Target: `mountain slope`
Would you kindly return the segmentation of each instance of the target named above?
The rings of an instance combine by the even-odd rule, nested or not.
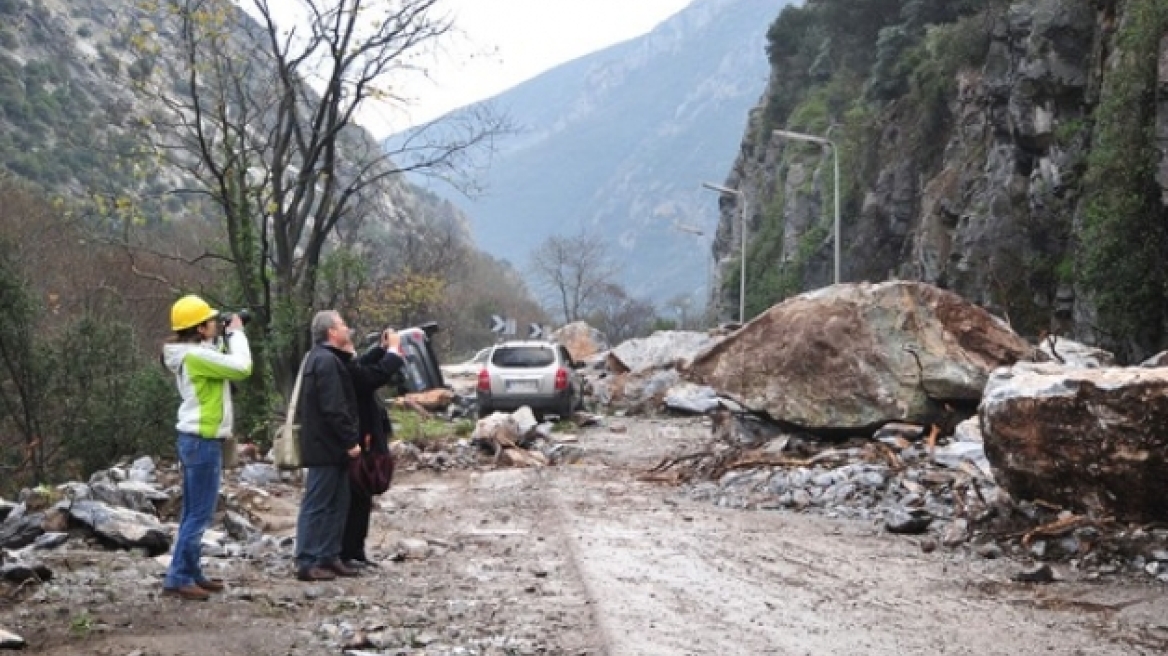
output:
[[[632,294],[661,300],[680,293],[704,297],[713,230],[717,217],[717,197],[699,187],[700,181],[721,181],[733,162],[748,114],[764,89],[769,65],[764,51],[765,32],[786,0],[698,0],[645,36],[569,62],[493,98],[490,103],[510,116],[521,132],[499,141],[490,166],[480,181],[486,188],[484,195],[470,200],[435,182],[433,190],[465,209],[480,249],[524,266],[532,249],[551,234],[571,234],[583,229],[597,232],[614,243],[614,259],[623,263],[622,281]],[[705,235],[686,234],[674,224],[699,228]],[[388,141],[393,145],[406,137],[399,134]]]

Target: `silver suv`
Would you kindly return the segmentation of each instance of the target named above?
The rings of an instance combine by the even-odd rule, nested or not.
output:
[[[555,415],[565,420],[583,406],[583,380],[577,369],[583,365],[573,361],[567,349],[562,345],[541,341],[509,341],[494,346],[484,367],[479,371],[476,392],[479,417],[484,417],[496,411],[513,411],[526,404],[540,420],[547,414]]]

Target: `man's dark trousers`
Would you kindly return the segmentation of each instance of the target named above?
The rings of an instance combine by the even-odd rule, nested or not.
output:
[[[342,536],[350,500],[350,485],[347,467],[338,465],[307,468],[304,496],[301,505],[297,527],[296,564],[301,569],[326,566],[336,562],[340,556]]]

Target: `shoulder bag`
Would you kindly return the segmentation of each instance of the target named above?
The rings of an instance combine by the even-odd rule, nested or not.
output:
[[[299,369],[292,392],[284,423],[277,427],[273,445],[273,458],[278,469],[285,470],[293,470],[302,468],[302,462],[299,437],[300,426],[295,420],[302,379],[308,355],[306,354]]]

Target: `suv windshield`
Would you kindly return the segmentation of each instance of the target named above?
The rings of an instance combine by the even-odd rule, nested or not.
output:
[[[545,367],[554,363],[555,359],[554,353],[551,348],[536,346],[517,346],[513,347],[502,347],[496,348],[492,356],[492,364],[502,367],[527,367],[532,368]]]

